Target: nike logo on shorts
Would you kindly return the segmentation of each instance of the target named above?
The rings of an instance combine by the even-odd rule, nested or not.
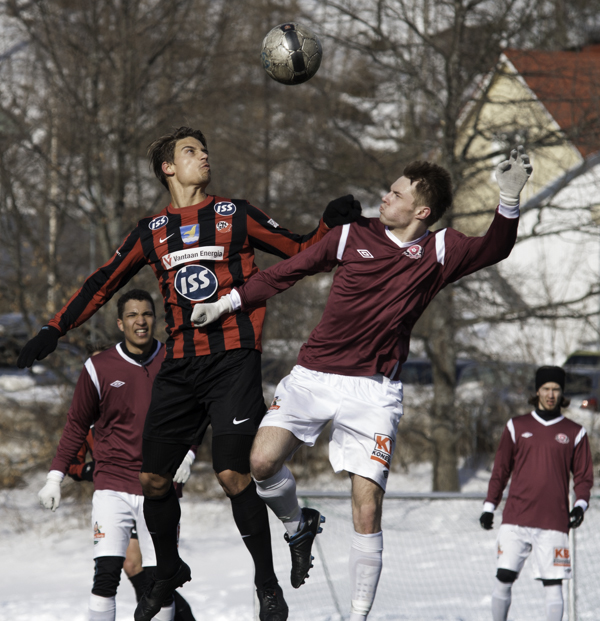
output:
[[[233,420],[233,424],[236,425],[238,425],[247,421],[251,419],[249,418],[248,418],[241,420],[238,421],[237,418],[234,418]]]
[[[167,241],[170,237],[174,235],[174,233],[170,235],[165,238],[164,239],[160,238],[160,243],[163,243]]]

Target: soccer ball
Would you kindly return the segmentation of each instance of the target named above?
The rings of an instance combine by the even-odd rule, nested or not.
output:
[[[297,23],[289,22],[277,26],[270,31],[263,40],[261,58],[263,67],[269,76],[278,82],[288,85],[302,84],[315,75],[320,65],[322,56],[322,48],[318,37],[308,28]]]

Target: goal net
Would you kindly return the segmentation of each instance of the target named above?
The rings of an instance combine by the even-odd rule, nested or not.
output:
[[[479,525],[483,496],[476,494],[400,494],[390,492],[385,496],[383,518],[384,547],[382,575],[369,621],[489,621],[491,617],[491,597],[496,569],[496,538],[502,507],[496,512],[494,530],[485,532]],[[275,564],[291,612],[289,617],[299,621],[337,621],[348,619],[350,597],[348,562],[352,526],[349,494],[343,493],[299,492],[301,503],[318,509],[326,518],[323,533],[317,537],[313,550],[315,561],[308,580],[299,590],[292,589],[288,580],[290,565],[289,549],[282,536],[284,528],[270,512]],[[600,591],[597,587],[600,549],[600,515],[595,516],[593,499],[583,524],[574,534],[575,580],[563,582],[565,610],[563,619],[596,619],[600,608]],[[530,558],[514,586],[509,621],[546,621],[543,585],[533,578],[532,562]]]

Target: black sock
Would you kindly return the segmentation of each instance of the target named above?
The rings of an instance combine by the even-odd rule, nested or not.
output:
[[[194,617],[190,606],[186,600],[180,595],[178,591],[173,592],[175,604],[175,612],[174,621],[196,621]]]
[[[154,545],[157,561],[157,565],[155,577],[160,580],[172,577],[179,567],[181,560],[178,553],[178,526],[181,514],[179,502],[173,485],[163,497],[157,498],[144,497],[144,517]]]
[[[152,579],[152,572],[147,570],[148,569],[144,569],[136,575],[129,577],[129,579],[135,591],[136,597],[136,601],[140,602],[139,601],[141,597],[147,588]]]
[[[267,507],[257,494],[255,482],[251,482],[240,494],[230,497],[234,519],[245,544],[253,559],[255,567],[255,584],[257,588],[264,588],[265,584],[277,580],[274,572],[271,545],[271,537],[268,518]]]

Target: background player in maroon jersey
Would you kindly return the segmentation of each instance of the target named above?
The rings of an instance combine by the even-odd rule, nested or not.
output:
[[[142,433],[152,390],[152,383],[160,367],[164,353],[164,346],[153,338],[155,315],[153,300],[147,291],[133,289],[118,300],[118,325],[124,336],[123,342],[96,354],[88,359],[77,383],[64,431],[44,487],[39,494],[41,505],[55,511],[60,503],[60,484],[66,472],[71,472],[84,479],[92,472],[95,487],[92,512],[94,539],[95,572],[89,607],[89,620],[94,621],[114,621],[116,613],[115,597],[130,540],[131,529],[136,528],[142,555],[142,563],[151,573],[156,563],[152,541],[143,517],[143,499],[139,476],[142,459]],[[86,447],[93,452],[94,461],[86,463],[81,470],[73,467],[73,462],[84,457]],[[155,619],[172,620],[176,606],[170,602]],[[148,585],[148,573],[143,571],[133,581],[135,586],[143,581]],[[95,429],[93,439],[90,430],[92,423]]]
[[[327,422],[331,420],[330,460],[335,471],[351,472],[354,533],[349,557],[352,589],[351,621],[365,620],[372,606],[382,566],[383,539],[381,529],[382,502],[402,409],[402,384],[396,379],[408,354],[411,329],[434,295],[449,283],[509,256],[516,237],[519,212],[519,195],[532,169],[521,146],[495,169],[500,191],[500,204],[488,232],[482,237],[467,237],[450,228],[430,233],[428,227],[439,220],[452,203],[451,177],[444,168],[427,162],[412,162],[382,200],[379,219],[359,218],[356,222],[334,230],[308,250],[258,274],[215,303],[196,306],[191,319],[198,325],[206,325],[231,309],[247,310],[291,286],[304,276],[337,268],[323,317],[301,349],[296,367],[278,384],[274,400],[257,433],[251,456],[252,471],[260,496],[285,524],[292,557],[291,583],[297,587],[303,583],[311,566],[311,546],[322,518],[316,510],[299,507],[294,480],[285,462],[303,442],[312,446]]]
[[[351,195],[330,201],[317,228],[307,235],[297,235],[278,225],[272,218],[246,201],[208,195],[205,190],[211,180],[207,143],[201,131],[183,127],[151,144],[149,155],[155,174],[171,194],[171,203],[158,214],[142,219],[108,262],[91,275],[61,311],[23,348],[17,364],[24,368],[55,350],[58,338],[87,319],[147,263],[151,266],[158,279],[164,299],[168,335],[165,360],[155,382],[144,434],[144,456],[141,479],[145,496],[144,511],[157,554],[157,572],[153,589],[142,598],[135,615],[136,621],[149,621],[176,587],[191,579],[189,567],[181,561],[177,548],[177,530],[181,512],[172,484],[173,474],[198,436],[211,424],[213,465],[220,484],[231,500],[234,519],[255,564],[255,582],[261,605],[260,618],[264,621],[285,621],[288,611],[273,569],[267,511],[250,476],[249,455],[252,441],[265,411],[260,368],[261,337],[265,303],[199,331],[191,323],[192,308],[197,302],[217,299],[259,271],[253,260],[255,247],[284,258],[292,256],[323,238],[331,227],[356,220],[360,213],[360,205]]]
[[[547,621],[561,621],[563,616],[562,580],[571,578],[568,530],[581,526],[593,483],[593,468],[589,444],[585,428],[561,415],[561,407],[566,407],[569,402],[563,398],[565,371],[559,367],[543,366],[537,370],[535,379],[536,395],[530,402],[536,409],[529,414],[510,419],[503,433],[496,455],[483,512],[480,517],[481,526],[488,531],[493,525],[493,512],[501,500],[503,491],[511,477],[511,483],[498,535],[498,567],[492,599],[492,617],[494,621],[506,621],[511,601],[511,589],[529,555],[533,552],[536,569],[536,578],[541,580],[545,588]],[[569,483],[572,471],[576,498],[573,509],[569,512]]]

